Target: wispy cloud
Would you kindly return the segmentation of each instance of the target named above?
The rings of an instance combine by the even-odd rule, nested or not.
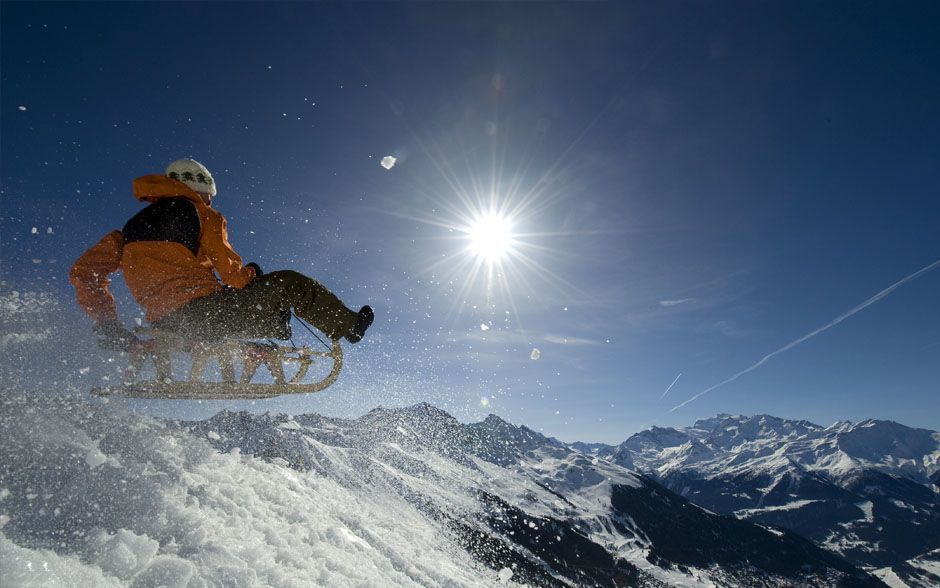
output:
[[[822,326],[778,349],[768,354],[754,364],[721,382],[706,389],[672,408],[669,412],[672,412],[696,400],[709,392],[735,380],[744,375],[756,369],[774,357],[783,353],[795,347],[809,339],[835,326],[855,314],[884,298],[903,285],[940,266],[940,259],[930,264],[894,283],[858,305],[849,310]]]
[[[682,298],[684,299],[664,300],[660,300],[658,305],[665,307],[670,307],[680,305],[695,300],[692,298]]]
[[[574,337],[566,337],[555,335],[544,335],[542,338],[550,343],[566,345],[596,345],[602,343],[598,340]]]
[[[664,398],[673,387],[679,379],[683,373],[679,373],[669,386],[666,389],[663,393],[660,398],[660,400]]]

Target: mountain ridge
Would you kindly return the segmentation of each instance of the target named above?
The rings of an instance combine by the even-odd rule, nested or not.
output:
[[[476,423],[461,424],[448,413],[424,402],[409,407],[373,409],[358,419],[329,421],[322,417],[275,417],[279,424],[258,419],[263,428],[286,436],[293,433],[324,441],[323,424],[345,426],[344,435],[358,437],[356,441],[331,439],[336,445],[362,448],[374,443],[368,451],[373,461],[377,459],[413,476],[429,479],[435,476],[422,452],[431,449],[475,472],[474,477],[488,481],[471,492],[484,508],[476,520],[489,526],[484,543],[492,550],[492,531],[531,552],[535,548],[544,565],[570,567],[564,555],[536,547],[545,538],[536,531],[546,527],[563,531],[556,534],[565,554],[593,552],[592,559],[612,576],[629,580],[630,584],[653,585],[680,572],[675,570],[705,565],[702,558],[690,557],[696,541],[703,541],[707,533],[715,547],[710,553],[720,560],[695,573],[708,575],[708,567],[719,567],[718,576],[745,586],[758,577],[773,583],[773,578],[797,578],[807,570],[846,585],[869,582],[842,559],[797,537],[769,531],[732,518],[721,518],[684,500],[645,476],[638,476],[616,464],[587,455],[553,438],[490,414]],[[274,455],[249,442],[242,430],[228,430],[229,423],[245,430],[242,421],[253,419],[248,413],[236,419],[229,416],[179,424],[223,450],[230,450],[233,439],[242,452],[280,461],[302,470],[315,469],[320,475],[331,475],[332,468],[298,459],[290,442],[281,443],[282,454]],[[681,549],[656,548],[649,536],[670,537],[658,519],[664,517],[669,520],[696,520],[696,531]],[[436,500],[423,497],[416,503],[461,530],[460,535],[472,532]],[[773,562],[781,540],[801,555],[797,567],[777,566]],[[735,543],[715,542],[714,535],[727,536],[754,533],[750,548],[743,550]],[[638,529],[629,508],[659,514],[645,519],[648,528]],[[606,581],[583,570],[568,579],[577,583]],[[319,423],[317,428],[298,429],[285,424],[293,420]],[[487,552],[478,551],[479,544],[468,544],[466,548],[487,560]],[[523,519],[524,525],[507,523],[506,512],[512,512],[511,520]],[[528,582],[545,582],[529,569]],[[495,505],[497,515],[486,514]],[[397,454],[404,449],[408,457]]]
[[[748,416],[720,414],[685,427],[655,427],[636,433],[617,446],[591,447],[594,455],[645,474],[684,497],[715,512],[792,530],[860,565],[872,568],[900,566],[940,548],[940,433],[881,419],[867,419],[858,422],[838,421],[826,427],[804,420],[783,419],[769,415]]]

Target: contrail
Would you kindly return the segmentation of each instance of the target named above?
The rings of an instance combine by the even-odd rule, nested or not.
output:
[[[761,366],[772,358],[787,351],[813,337],[831,328],[851,316],[884,298],[898,288],[907,283],[940,266],[940,259],[907,276],[884,289],[865,301],[837,317],[828,323],[765,356],[756,363],[721,382],[708,388],[670,409],[670,413],[686,405],[717,388],[731,382]]]
[[[679,373],[673,381],[667,388],[663,393],[659,399],[663,399],[668,393],[672,388],[678,380],[681,377],[682,373]]]

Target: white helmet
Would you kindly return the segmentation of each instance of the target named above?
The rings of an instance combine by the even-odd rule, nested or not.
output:
[[[197,192],[206,193],[211,197],[215,197],[216,193],[216,186],[212,176],[205,166],[198,162],[192,159],[185,158],[177,160],[168,165],[164,174],[171,178],[182,182]]]

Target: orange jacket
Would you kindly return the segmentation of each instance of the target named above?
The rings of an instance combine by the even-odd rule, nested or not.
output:
[[[139,201],[154,202],[162,198],[183,197],[195,203],[200,223],[200,239],[196,256],[184,244],[161,241],[136,241],[125,245],[121,230],[112,231],[77,260],[70,271],[70,281],[75,288],[79,305],[97,322],[117,318],[115,301],[109,290],[110,274],[120,269],[135,300],[143,307],[150,322],[156,321],[193,300],[221,290],[224,284],[237,288],[245,287],[255,276],[254,270],[245,266],[227,241],[226,221],[222,215],[205,204],[198,195],[184,183],[156,174],[139,177],[133,182],[134,194]]]

